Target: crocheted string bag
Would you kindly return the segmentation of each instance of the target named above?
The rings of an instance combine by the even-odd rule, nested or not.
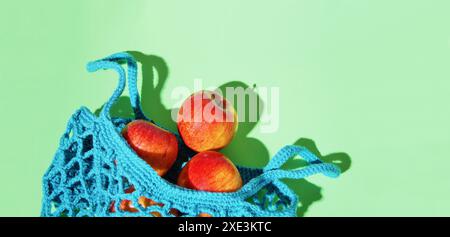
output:
[[[299,197],[279,179],[301,179],[319,173],[336,178],[340,173],[339,168],[333,164],[325,163],[304,147],[289,145],[281,148],[263,169],[237,166],[243,180],[243,187],[236,192],[222,193],[191,190],[173,184],[183,165],[196,153],[186,147],[178,134],[174,131],[179,143],[179,155],[173,168],[163,177],[158,176],[155,170],[133,151],[121,135],[121,130],[133,119],[125,118],[111,118],[110,113],[111,108],[121,95],[128,83],[130,100],[136,119],[143,119],[155,123],[144,115],[141,105],[137,87],[137,63],[129,53],[117,53],[103,59],[88,63],[87,68],[90,73],[102,69],[114,69],[119,75],[118,86],[97,117],[86,107],[79,108],[69,119],[66,130],[60,139],[60,144],[49,167],[43,177],[43,195],[41,216],[105,217],[110,216],[197,216],[201,213],[207,213],[214,217],[233,217],[246,216],[251,217],[266,216],[295,216]],[[284,170],[280,167],[293,156],[298,156],[307,161],[308,165],[297,170]],[[125,199],[133,204],[133,211],[123,210],[120,205]],[[139,205],[139,197],[145,197],[153,201],[153,205]],[[127,63],[127,73],[121,65]]]

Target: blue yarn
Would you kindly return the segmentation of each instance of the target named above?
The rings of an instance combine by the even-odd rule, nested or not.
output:
[[[127,53],[117,53],[106,58],[88,63],[87,70],[92,72],[102,69],[114,69],[119,75],[119,82],[118,86],[97,117],[85,107],[78,109],[69,120],[66,130],[60,140],[59,147],[50,166],[43,177],[43,195],[41,216],[153,216],[152,212],[158,212],[162,216],[173,216],[172,208],[178,210],[181,216],[196,216],[200,213],[207,213],[213,216],[295,216],[298,203],[297,195],[279,179],[301,179],[321,172],[330,177],[337,177],[341,171],[335,165],[324,163],[304,147],[289,145],[279,150],[264,169],[238,167],[245,185],[239,190],[231,193],[218,193],[192,190],[183,188],[172,183],[181,168],[183,162],[181,157],[188,159],[195,153],[185,146],[176,132],[179,143],[180,162],[162,179],[157,173],[131,149],[119,133],[130,120],[122,118],[110,118],[110,109],[126,88],[126,74],[121,65],[124,60],[127,64],[128,86],[131,104],[137,119],[152,121],[144,115],[141,105],[137,88],[137,64],[134,58]],[[299,156],[306,160],[309,165],[297,170],[282,170],[281,167],[286,161],[295,156]],[[130,200],[138,211],[134,212],[121,211],[119,203],[123,200]],[[145,208],[137,203],[141,195],[164,205],[153,205]],[[132,186],[135,190],[132,194],[124,191]],[[116,211],[111,211],[112,205]]]

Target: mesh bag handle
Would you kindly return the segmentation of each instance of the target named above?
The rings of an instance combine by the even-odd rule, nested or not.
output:
[[[128,82],[128,87],[130,98],[131,105],[135,115],[135,119],[142,119],[149,120],[145,115],[143,111],[137,86],[137,62],[131,54],[125,52],[121,52],[109,56],[99,60],[92,61],[87,64],[87,70],[90,72],[94,72],[101,69],[114,69],[119,75],[119,81],[118,86],[113,93],[113,94],[107,102],[101,112],[100,115],[109,119],[110,121],[110,111],[112,107],[116,102],[123,92],[126,86],[126,82]],[[124,70],[121,65],[122,62],[126,62],[128,70],[126,75]]]
[[[301,179],[315,174],[322,173],[328,177],[335,178],[339,176],[341,172],[339,168],[334,164],[322,162],[317,156],[312,153],[305,147],[293,145],[287,145],[279,150],[264,168],[262,174],[252,179],[247,183],[238,191],[239,195],[248,196],[248,193],[253,193],[255,189],[260,189],[269,183],[283,179]],[[280,167],[291,158],[298,155],[310,164],[303,168],[292,170],[284,170]]]
[[[270,172],[275,173],[279,176],[285,178],[292,178],[297,179],[305,177],[319,172],[324,174],[329,177],[333,178],[338,177],[341,171],[336,165],[329,163],[325,163],[321,161],[318,157],[306,148],[301,146],[292,145],[288,145],[279,150],[275,155],[264,168],[263,171],[266,173]],[[282,165],[286,163],[289,159],[297,155],[303,158],[309,165],[306,167],[301,169],[286,171],[280,169]]]

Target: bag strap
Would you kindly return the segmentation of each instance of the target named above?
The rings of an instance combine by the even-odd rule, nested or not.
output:
[[[259,190],[269,183],[281,179],[301,179],[316,174],[321,173],[329,177],[334,178],[338,177],[341,172],[337,165],[329,163],[324,163],[315,155],[306,148],[301,146],[289,145],[279,150],[264,168],[262,174],[252,179],[241,188],[235,195],[247,197],[254,194],[255,190]],[[308,162],[309,166],[294,170],[284,170],[280,167],[288,161],[288,160],[297,155],[298,155]]]
[[[121,65],[116,62],[112,62],[107,60],[101,59],[102,60],[98,60],[91,62],[90,61],[87,65],[87,69],[89,72],[93,72],[97,71],[101,69],[114,69],[119,75],[119,82],[117,87],[114,91],[112,95],[104,106],[100,113],[100,117],[104,117],[110,120],[110,112],[111,108],[113,105],[118,99],[122,94],[125,88],[126,83],[125,72]]]
[[[125,52],[120,52],[122,53],[117,53],[102,59],[98,60],[88,63],[88,71],[93,72],[99,69],[115,69],[119,74],[119,86],[116,90],[113,95],[114,95],[121,86],[123,80],[123,87],[120,92],[119,96],[122,94],[125,87],[125,80],[126,80],[124,71],[120,64],[124,61],[127,63],[128,73],[127,71],[128,81],[128,87],[130,98],[131,105],[133,109],[136,119],[146,119],[148,118],[144,115],[137,86],[137,63],[133,56]],[[103,111],[107,109],[106,113],[109,119],[109,112],[113,104],[117,101],[118,97],[114,99],[111,97],[107,104],[111,104],[109,108],[104,107]],[[107,62],[114,63],[115,65],[114,67],[109,64],[104,64]],[[120,70],[117,68],[120,67]]]
[[[297,155],[301,156],[302,158],[310,164],[316,162],[321,162],[319,158],[312,153],[307,149],[305,147],[293,145],[288,145],[280,149],[264,168],[265,171],[281,168],[280,167],[284,164],[291,158]]]
[[[289,172],[289,176],[296,176],[300,173],[304,173],[306,171],[296,172],[303,170],[315,170],[325,174],[330,177],[337,177],[340,173],[340,169],[336,165],[329,163],[325,163],[320,160],[316,155],[311,152],[306,148],[302,146],[291,145],[287,145],[278,151],[275,155],[264,168],[263,171],[267,172],[275,170],[279,170],[284,172]],[[298,170],[290,171],[286,171],[280,170],[281,166],[287,162],[291,158],[298,155],[308,162],[309,166],[305,168]]]

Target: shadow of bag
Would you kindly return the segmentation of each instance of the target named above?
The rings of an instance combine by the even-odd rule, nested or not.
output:
[[[168,178],[162,178],[130,148],[121,135],[121,130],[132,119],[120,118],[111,118],[109,113],[111,108],[124,91],[128,76],[128,86],[131,103],[136,119],[144,119],[151,122],[143,113],[137,87],[137,63],[129,53],[117,53],[106,58],[88,63],[87,70],[92,72],[102,69],[114,69],[119,75],[119,83],[113,94],[104,106],[99,116],[95,116],[88,108],[82,107],[73,114],[69,121],[53,160],[43,178],[43,195],[41,216],[197,216],[205,212],[215,217],[224,216],[251,216],[295,216],[299,197],[279,179],[301,179],[314,174],[322,173],[330,177],[337,177],[340,173],[339,168],[332,164],[324,163],[304,147],[290,145],[281,148],[263,169],[250,168],[237,166],[244,182],[243,186],[239,191],[228,193],[220,193],[191,190],[173,184],[170,177],[176,177],[181,167],[181,163],[169,172]],[[280,167],[288,160],[297,155],[306,160],[309,165],[298,170],[284,170]],[[187,148],[176,132],[179,145],[179,155],[189,159],[195,153]],[[140,205],[141,196],[153,201],[151,205]],[[121,206],[124,200],[130,202],[133,210],[126,210]],[[127,62],[127,74],[121,65]]]

